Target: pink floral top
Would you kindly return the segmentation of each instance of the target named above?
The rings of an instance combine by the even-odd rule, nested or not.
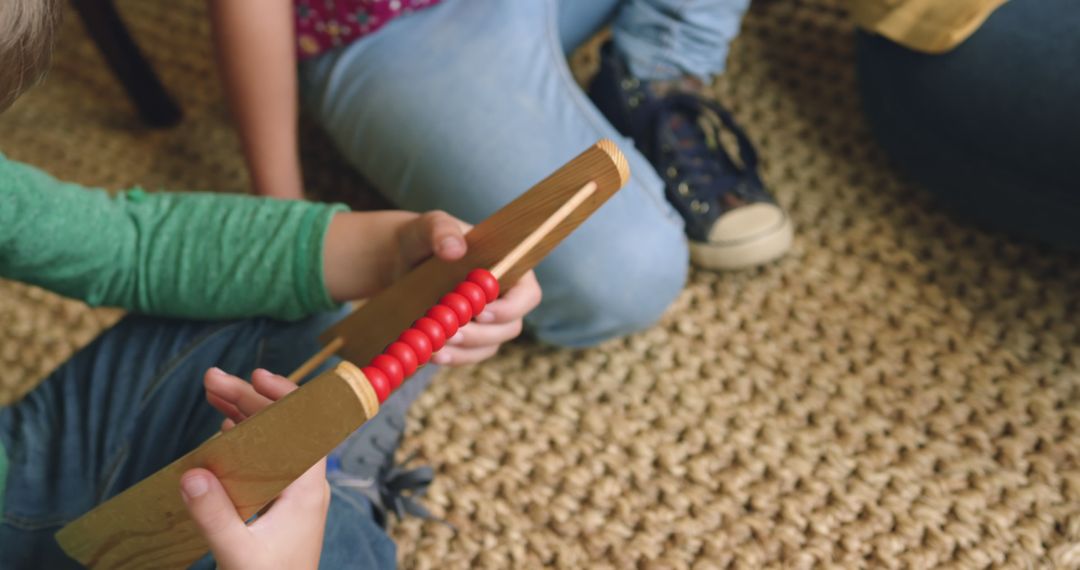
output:
[[[296,32],[299,59],[307,59],[348,44],[363,36],[373,33],[398,16],[437,4],[440,0],[295,0]]]

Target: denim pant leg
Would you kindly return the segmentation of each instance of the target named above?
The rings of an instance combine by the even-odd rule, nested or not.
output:
[[[1080,181],[1075,164],[1080,144],[1080,69],[1080,4],[1069,0],[1016,0],[999,7],[971,37],[946,54],[927,54],[913,51],[879,36],[860,32],[856,45],[858,76],[862,103],[874,134],[896,164],[958,214],[997,229],[1068,249],[1080,251]]]
[[[703,78],[723,72],[730,45],[738,34],[749,0],[594,0],[586,2],[579,0],[559,0],[558,25],[564,51],[567,55],[609,22],[613,24],[613,35],[617,50],[626,58],[634,75],[642,79],[669,79],[682,74],[691,74]]]
[[[631,72],[637,77],[644,79],[671,79],[686,73],[705,79],[724,70],[730,44],[738,34],[743,16],[750,0],[626,0],[613,24],[613,39],[616,47],[627,60]]]
[[[583,346],[647,327],[656,321],[685,284],[688,255],[681,221],[663,197],[663,184],[646,159],[608,123],[574,81],[565,58],[558,24],[558,0],[447,0],[437,5],[394,21],[374,35],[305,64],[301,69],[305,105],[352,164],[398,206],[415,211],[441,209],[473,223],[484,219],[600,138],[616,139],[630,161],[633,180],[536,268],[545,297],[526,322],[542,340],[562,345]]]
[[[205,402],[201,376],[212,365],[247,378],[256,366],[287,373],[317,350],[316,335],[342,315],[333,312],[292,324],[263,319],[218,323],[197,322],[129,316],[80,351],[16,405],[0,410],[0,435],[10,461],[0,533],[0,568],[54,568],[77,567],[59,548],[52,536],[60,527],[157,470],[204,441],[219,428],[222,417]],[[385,533],[361,519],[371,516],[362,501],[342,502],[336,494],[330,509],[345,513],[334,518],[351,523],[357,531],[348,544],[324,544],[324,548],[352,549],[393,565],[393,545]]]

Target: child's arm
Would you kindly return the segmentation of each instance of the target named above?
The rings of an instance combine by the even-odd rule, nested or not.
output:
[[[296,199],[302,198],[303,190],[299,158],[297,125],[298,115],[295,35],[292,0],[209,0],[208,4],[219,66],[231,112],[238,129],[255,192],[260,195]]]
[[[323,238],[334,215],[345,210],[342,206],[209,193],[146,193],[137,189],[114,195],[57,180],[36,168],[0,158],[0,276],[33,284],[93,305],[116,306],[146,314],[203,319],[235,318],[262,315],[292,320],[336,306],[326,289],[322,269]],[[373,260],[356,260],[358,269]]]
[[[0,276],[26,282],[96,305],[117,306],[143,313],[187,318],[216,319],[261,316],[295,319],[334,307],[337,302],[372,296],[417,262],[431,255],[451,260],[466,254],[465,225],[444,213],[376,212],[345,212],[343,206],[212,193],[146,193],[136,190],[117,195],[62,182],[30,166],[9,161],[0,154]],[[433,359],[438,364],[461,364],[481,361],[520,331],[522,317],[540,302],[540,289],[530,274],[494,303]]]

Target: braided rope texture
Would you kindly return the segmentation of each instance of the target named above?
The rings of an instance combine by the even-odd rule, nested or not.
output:
[[[861,118],[854,80],[851,24],[835,0],[773,0],[754,4],[715,92],[745,126],[763,156],[763,177],[792,213],[798,233],[793,253],[768,268],[732,274],[693,273],[689,285],[662,321],[650,330],[588,351],[560,351],[518,341],[484,366],[449,371],[417,402],[402,453],[416,452],[439,471],[426,505],[457,528],[413,519],[393,525],[401,562],[408,568],[497,568],[553,566],[568,568],[906,568],[1005,568],[1080,567],[1080,258],[1013,241],[956,222],[889,165]],[[0,118],[0,147],[7,154],[82,183],[244,191],[248,181],[216,82],[202,1],[162,3],[122,0],[117,3],[152,62],[185,108],[186,118],[177,129],[158,132],[143,129],[77,21],[69,16],[49,80]],[[119,316],[116,311],[93,310],[30,287],[0,281],[0,392],[10,402]],[[322,197],[370,207],[380,200],[351,190],[361,184],[316,129],[303,127],[307,184]],[[595,63],[595,41],[573,58],[574,73],[586,78]]]

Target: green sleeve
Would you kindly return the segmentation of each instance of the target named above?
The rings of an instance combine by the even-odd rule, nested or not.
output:
[[[33,284],[96,306],[115,306],[146,314],[205,319],[269,316],[291,320],[334,307],[323,282],[322,259],[323,242],[330,218],[344,206],[210,193],[146,193],[136,188],[116,195],[59,181],[38,169],[0,157],[0,276]]]

